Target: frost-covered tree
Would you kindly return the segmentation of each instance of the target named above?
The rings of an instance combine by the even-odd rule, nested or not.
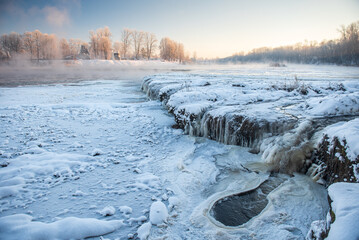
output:
[[[144,32],[135,30],[133,30],[132,33],[132,37],[134,49],[134,55],[136,59],[139,59],[140,57],[140,52],[143,44],[144,36]]]
[[[26,32],[22,35],[23,45],[23,46],[25,53],[29,55],[31,60],[33,58],[34,48],[34,41],[32,32]]]
[[[93,54],[94,58],[107,59],[111,59],[112,45],[111,37],[112,35],[109,28],[108,27],[104,27],[104,28],[97,29],[96,32],[92,31],[90,31],[90,41],[91,51]]]
[[[20,54],[23,50],[22,39],[20,34],[13,32],[9,34],[3,34],[0,39],[0,42],[2,50],[11,56],[15,55],[16,54]]]
[[[99,53],[99,43],[98,41],[96,32],[92,31],[89,32],[90,36],[90,50],[92,57],[96,59],[97,57],[98,59]]]
[[[61,52],[62,58],[65,58],[71,54],[70,52],[70,48],[69,44],[67,40],[63,38],[64,39],[61,39],[59,43],[60,45]]]
[[[128,56],[131,50],[131,42],[132,44],[131,38],[132,34],[132,30],[128,29],[125,28],[122,32],[121,37],[122,50],[122,54],[123,58],[128,58]]]
[[[114,52],[119,54],[119,57],[123,57],[122,52],[123,46],[122,48],[122,43],[118,41],[117,41],[115,42],[114,42],[113,46],[113,50]]]
[[[75,56],[79,54],[81,49],[81,45],[82,46],[84,42],[82,40],[78,39],[70,39],[69,41],[69,45],[70,55]]]
[[[145,57],[149,60],[154,54],[155,48],[156,50],[157,39],[155,35],[156,34],[145,32],[147,33],[144,33],[145,48],[146,52]]]
[[[177,61],[182,62],[184,59],[184,48],[183,44],[175,42],[169,38],[165,37],[167,38],[162,38],[162,39],[160,43],[160,55],[162,59],[169,61]]]
[[[34,51],[36,58],[39,62],[40,58],[40,56],[42,45],[42,33],[38,30],[36,30],[32,32],[32,34],[34,45]]]

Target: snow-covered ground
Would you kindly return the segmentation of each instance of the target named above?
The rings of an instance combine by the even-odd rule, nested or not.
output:
[[[353,183],[335,183],[328,188],[329,195],[332,201],[331,206],[334,213],[333,219],[331,220],[335,223],[331,224],[329,234],[327,240],[341,239],[358,239],[359,234],[359,230],[357,224],[359,221],[359,205],[358,201],[359,197],[359,184]]]
[[[248,153],[248,148],[224,144],[203,138],[184,135],[182,130],[172,128],[175,122],[159,101],[149,101],[140,88],[143,79],[131,77],[131,81],[122,75],[121,81],[113,79],[116,74],[115,69],[111,74],[111,80],[106,79],[62,84],[43,85],[12,88],[0,88],[0,221],[0,239],[47,239],[51,238],[62,239],[102,236],[107,239],[147,238],[160,239],[304,239],[313,221],[325,218],[328,210],[327,194],[325,189],[304,175],[298,174],[286,178],[282,184],[268,195],[268,204],[261,213],[240,227],[227,227],[222,225],[211,216],[210,207],[221,198],[256,188],[268,178],[267,167],[260,155]],[[227,68],[216,73],[200,70],[194,75],[201,74],[203,81],[215,82],[223,76],[225,82],[242,71],[254,82],[263,78],[275,78],[273,73],[292,79],[292,73],[284,73],[277,69],[269,69],[271,74],[262,73],[262,68],[248,66],[241,69]],[[326,78],[331,72],[320,75],[314,66],[307,69],[296,68],[297,74],[312,73],[318,78]],[[157,76],[178,81],[184,73],[170,73]],[[231,91],[222,94],[237,100]],[[191,73],[185,73],[187,81],[191,81]],[[354,83],[344,85],[354,89]],[[249,94],[255,90],[248,89]]]
[[[309,140],[313,141],[310,132],[318,126],[323,127],[335,122],[342,120],[355,118],[359,116],[359,69],[352,67],[322,66],[301,66],[295,65],[284,68],[272,68],[262,65],[254,66],[240,66],[234,68],[206,70],[186,73],[180,72],[168,74],[157,74],[149,77],[144,81],[143,88],[150,97],[161,100],[170,112],[175,115],[178,125],[182,125],[185,131],[191,135],[207,137],[228,144],[233,144],[251,147],[261,152],[265,161],[273,166],[274,170],[280,170],[289,173],[300,169],[311,150]]]

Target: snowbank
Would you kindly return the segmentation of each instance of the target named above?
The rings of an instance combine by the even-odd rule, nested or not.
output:
[[[314,163],[309,170],[310,173],[313,179],[323,182],[328,186],[329,185],[336,182],[358,182],[359,180],[359,118],[346,122],[339,122],[328,126],[316,134],[316,145],[317,145],[312,158]]]
[[[359,218],[359,183],[336,183],[329,186],[328,191],[330,197],[332,201],[331,206],[333,212],[335,216],[335,219],[332,219],[333,223],[331,224],[329,234],[326,240],[349,239],[359,239],[359,230],[358,226]]]
[[[18,214],[0,218],[0,239],[15,240],[22,239],[27,240],[50,239],[66,240],[69,239],[81,239],[103,235],[114,231],[124,225],[122,221],[117,220],[109,221],[105,221],[89,218],[82,218],[68,217],[52,223],[45,223],[33,221],[31,216],[23,214]]]
[[[358,158],[359,154],[359,118],[346,122],[339,122],[335,124],[331,125],[324,129],[323,133],[328,135],[329,138],[332,139],[335,137],[337,137],[342,140],[346,140],[347,151],[346,151],[349,158],[353,161]],[[358,103],[357,107],[359,108],[359,100]]]

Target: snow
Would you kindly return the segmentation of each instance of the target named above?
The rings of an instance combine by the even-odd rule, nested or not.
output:
[[[143,240],[147,239],[150,234],[151,226],[152,226],[150,222],[146,222],[148,223],[145,223],[138,228],[137,232],[138,236],[141,239],[139,240]]]
[[[173,196],[169,198],[168,201],[169,203],[168,208],[171,210],[177,207],[180,203],[180,199],[176,197],[173,197]]]
[[[215,109],[218,115],[224,115],[227,106],[236,106],[248,115],[255,109],[262,115],[266,116],[266,112],[260,112],[269,106],[275,116],[281,116],[281,106],[291,106],[285,111],[298,117],[311,117],[356,114],[359,110],[359,85],[354,80],[358,70],[354,68],[337,68],[338,72],[328,71],[322,67],[306,72],[300,72],[303,67],[293,66],[283,69],[270,69],[260,66],[254,69],[244,67],[235,69],[205,71],[192,73],[183,73],[159,74],[150,76],[148,87],[160,96],[166,93],[168,98],[165,104],[176,112],[183,110],[190,114],[198,114],[208,108]],[[307,90],[306,94],[301,93],[302,89]],[[328,79],[322,79],[326,73]],[[253,106],[248,108],[242,105]]]
[[[195,239],[251,239],[304,239],[312,221],[325,218],[328,208],[326,191],[323,187],[313,183],[309,177],[297,174],[283,182],[278,188],[268,196],[270,203],[259,215],[244,227],[231,229],[219,225],[208,213],[213,202],[224,197],[254,188],[268,178],[268,165],[259,154],[250,153],[249,148],[227,145],[207,139],[184,135],[182,130],[171,128],[175,123],[159,101],[149,101],[140,89],[143,76],[154,71],[138,71],[133,75],[116,66],[117,62],[93,62],[99,66],[90,72],[92,62],[83,62],[68,69],[70,73],[79,72],[72,80],[65,75],[49,76],[31,72],[30,76],[34,84],[53,82],[48,85],[35,85],[12,88],[0,87],[0,194],[0,228],[7,226],[0,234],[0,239],[23,239],[24,230],[34,234],[32,239],[39,239],[44,233],[59,239],[82,238],[105,235],[103,239],[121,239],[129,236],[142,238]],[[183,94],[190,96],[192,102],[188,101],[178,92],[171,100],[175,108],[193,112],[208,111],[214,115],[231,114],[235,111],[242,111],[253,117],[264,117],[271,120],[288,118],[282,111],[275,108],[295,102],[297,107],[305,102],[296,91],[272,90],[271,84],[292,81],[294,72],[314,88],[330,94],[332,90],[326,90],[327,76],[331,76],[331,81],[337,81],[346,76],[344,83],[346,93],[351,99],[350,91],[355,92],[359,84],[350,80],[347,68],[331,67],[308,67],[276,70],[272,68],[267,71],[265,67],[243,67],[235,66],[218,69],[163,73],[157,74],[152,84],[159,84],[158,91],[169,92],[173,89],[182,89]],[[173,67],[169,64],[158,69],[165,71]],[[308,95],[322,98],[312,91]],[[231,86],[242,83],[244,87]],[[294,107],[294,112],[303,114]],[[292,109],[284,109],[288,114]]]
[[[149,216],[150,218],[150,222],[154,225],[159,225],[167,222],[168,215],[168,211],[167,208],[164,203],[160,201],[155,201],[157,202],[152,203],[150,210]]]
[[[114,207],[112,206],[107,206],[100,211],[99,212],[101,215],[106,216],[110,216],[114,215],[116,211]]]
[[[126,215],[128,215],[132,213],[132,208],[128,206],[120,206],[119,209],[120,212]]]
[[[330,240],[339,239],[359,239],[359,231],[357,223],[359,222],[359,205],[358,201],[359,197],[359,184],[355,183],[335,183],[328,187],[328,192],[330,197],[333,202],[331,204],[332,210],[335,214],[335,218],[334,223],[331,224],[329,234],[326,239]]]
[[[337,137],[341,140],[345,139],[347,143],[347,154],[350,160],[354,161],[358,156],[359,154],[359,118],[346,122],[339,122],[335,124],[329,126],[323,130],[323,134],[327,134],[330,139],[334,138],[332,137]]]
[[[69,217],[50,223],[46,223],[33,221],[31,216],[24,214],[18,214],[0,218],[0,238],[3,239],[15,240],[20,239],[28,240],[49,239],[81,239],[89,237],[93,237],[103,235],[114,231],[124,225],[123,222],[118,220],[108,221],[104,221],[88,218],[81,218]]]

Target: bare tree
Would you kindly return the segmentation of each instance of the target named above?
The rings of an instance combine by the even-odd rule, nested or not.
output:
[[[99,43],[101,52],[102,51],[104,60],[105,59],[111,59],[112,44],[111,39],[112,34],[111,34],[110,30],[107,26],[102,29],[98,29],[97,32],[98,37],[100,44]]]
[[[134,48],[134,52],[136,60],[137,59],[139,59],[140,55],[141,46],[142,46],[144,38],[144,32],[135,30],[133,31],[132,32],[132,37]]]
[[[6,55],[10,57],[21,53],[22,49],[22,39],[20,35],[20,34],[13,32],[8,35],[7,34],[3,34],[0,39],[1,47],[3,52],[4,51],[6,54]]]
[[[32,59],[34,50],[34,41],[32,32],[25,32],[22,37],[23,41],[24,49],[27,54],[29,54],[30,58],[31,59]]]
[[[22,49],[22,40],[20,34],[13,32],[9,34],[10,47],[10,51],[13,53],[20,54],[20,53]]]
[[[121,38],[122,48],[122,53],[123,58],[127,58],[130,51],[131,44],[131,40],[132,30],[128,29],[124,29],[122,32]]]
[[[41,55],[43,59],[47,59],[48,60],[53,59],[57,59],[61,55],[58,46],[58,42],[57,38],[55,34],[43,34],[41,40]]]
[[[8,54],[10,54],[11,46],[9,36],[7,34],[3,34],[0,39],[0,42],[2,50]]]
[[[155,34],[146,32],[144,35],[145,44],[146,50],[146,56],[148,60],[151,58],[154,53],[154,51],[156,47],[157,42],[157,38],[156,38]]]
[[[184,48],[183,44],[175,42],[169,38],[162,38],[161,42],[160,43],[160,55],[162,59],[169,61],[177,61],[182,62],[184,59]]]
[[[112,44],[111,37],[112,35],[109,28],[108,27],[104,27],[104,28],[97,29],[96,32],[92,31],[90,31],[90,40],[91,50],[95,58],[109,59],[111,58]]]
[[[38,62],[40,59],[40,55],[42,44],[42,36],[43,34],[38,30],[34,30],[36,31],[32,32],[33,39],[34,43],[34,51],[36,55]]]
[[[78,39],[70,39],[69,42],[69,51],[70,55],[74,56],[74,57],[76,56],[80,53],[81,47],[84,43],[82,40]]]
[[[65,58],[71,54],[70,52],[70,48],[69,44],[67,40],[63,38],[64,39],[59,40],[61,41],[59,42],[62,56],[62,58]]]
[[[90,45],[91,53],[92,53],[94,58],[96,59],[99,55],[99,43],[98,41],[96,32],[92,31],[89,32],[90,36]]]

